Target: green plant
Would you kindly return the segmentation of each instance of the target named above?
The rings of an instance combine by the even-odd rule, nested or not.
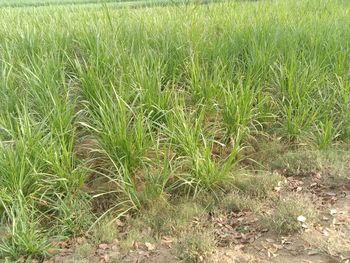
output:
[[[242,197],[232,196],[231,207],[246,207],[246,200],[261,198],[269,201],[271,189],[281,179],[270,171],[276,170],[288,175],[301,175],[324,172],[347,183],[347,147],[329,161],[324,154],[348,143],[350,131],[349,96],[350,27],[349,5],[341,1],[320,0],[300,1],[285,0],[274,3],[263,1],[236,1],[198,4],[191,2],[154,8],[125,8],[146,5],[142,2],[96,4],[94,0],[73,0],[78,5],[66,5],[67,1],[47,0],[16,0],[9,4],[22,7],[5,8],[6,2],[0,0],[0,135],[0,216],[10,237],[0,248],[2,256],[42,257],[47,251],[47,234],[60,233],[57,238],[68,238],[84,232],[91,221],[95,227],[106,215],[118,218],[148,209],[155,203],[166,203],[185,196],[197,200],[206,195],[212,207],[233,185]],[[248,163],[255,170],[254,161],[259,164],[258,169],[270,170],[258,176],[241,176],[237,170]],[[108,197],[108,205],[96,212],[95,205]],[[282,204],[277,205],[281,215],[288,216]],[[314,145],[323,151],[317,152],[307,148]],[[46,6],[28,9],[33,4]],[[277,143],[265,143],[273,137]],[[285,222],[275,216],[275,222]]]
[[[318,147],[319,149],[323,150],[329,148],[332,144],[332,143],[339,135],[336,128],[331,120],[327,120],[323,122],[321,120],[317,126],[316,124],[316,131],[314,132],[315,136],[315,143]]]
[[[19,197],[17,202],[13,204],[11,208],[6,211],[10,219],[9,225],[5,236],[0,243],[0,253],[1,257],[16,259],[21,257],[42,258],[48,255],[48,250],[51,246],[49,237],[42,228],[40,220],[41,218],[39,211],[31,210],[29,205],[24,202],[23,197]]]

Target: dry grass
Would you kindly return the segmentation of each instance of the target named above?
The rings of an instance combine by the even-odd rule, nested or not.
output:
[[[214,249],[215,243],[214,238],[214,234],[208,229],[196,229],[188,232],[185,236],[178,240],[176,247],[178,257],[186,262],[202,262],[205,257]]]
[[[350,227],[349,223],[339,229],[328,229],[327,233],[328,237],[318,231],[307,232],[303,234],[303,239],[309,243],[313,248],[317,250],[321,253],[334,257],[341,258],[350,258],[350,238],[349,240],[350,232]]]
[[[262,199],[270,197],[272,193],[272,190],[276,187],[283,181],[283,177],[277,173],[273,172],[265,172],[260,171],[253,173],[255,172],[242,173],[235,177],[234,184],[242,194],[255,198],[260,198]]]
[[[307,219],[304,224],[312,224],[317,218],[317,212],[313,205],[311,201],[308,197],[301,194],[292,193],[279,200],[275,200],[273,204],[273,210],[269,211],[262,215],[262,219],[261,222],[263,227],[265,227],[274,232],[281,235],[293,233],[300,231],[303,227],[303,223],[298,221],[298,216],[303,216]]]

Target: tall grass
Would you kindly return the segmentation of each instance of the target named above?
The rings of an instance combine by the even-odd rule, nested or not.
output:
[[[344,0],[282,1],[247,1],[202,5],[181,5],[140,9],[113,10],[107,7],[92,9],[61,7],[49,7],[18,9],[0,8],[0,37],[0,214],[2,221],[8,228],[8,235],[1,237],[0,253],[2,257],[16,258],[20,256],[45,257],[50,243],[56,239],[79,234],[87,230],[96,217],[110,213],[117,217],[128,211],[135,211],[175,195],[195,197],[202,191],[216,195],[231,183],[240,160],[245,158],[242,149],[260,134],[282,137],[287,143],[305,143],[321,149],[349,140],[350,132],[349,98],[350,64],[349,4]],[[108,207],[96,214],[96,204],[112,198]]]

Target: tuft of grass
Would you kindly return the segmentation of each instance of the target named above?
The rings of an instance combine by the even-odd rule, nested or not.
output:
[[[320,152],[320,156],[322,167],[322,172],[324,176],[325,182],[333,187],[337,187],[340,185],[347,187],[349,186],[350,178],[348,171],[350,163],[350,157],[347,150],[340,148],[332,149]]]
[[[191,202],[186,202],[172,205],[165,203],[162,205],[153,206],[147,213],[145,210],[142,222],[151,228],[152,233],[155,237],[159,237],[162,235],[180,235],[186,231],[190,226],[195,217],[201,217],[204,212],[203,208],[195,203]]]
[[[212,154],[214,139],[206,135],[209,133],[202,128],[205,114],[205,109],[200,109],[186,116],[184,111],[180,108],[176,108],[173,114],[169,116],[169,126],[165,132],[170,138],[171,145],[174,147],[185,168],[183,174],[179,176],[179,182],[177,187],[183,188],[189,194],[196,196],[203,191],[207,191],[214,194],[218,191],[223,190],[223,186],[228,183],[233,179],[231,171],[237,161],[237,155],[240,149],[239,143],[233,142],[229,146],[230,148],[228,156],[223,160],[217,161],[213,159]]]
[[[258,200],[260,199],[253,198],[243,193],[237,192],[239,191],[235,191],[233,192],[228,194],[220,203],[220,207],[225,210],[230,211],[238,212],[239,211],[247,210],[251,211],[255,213],[259,212],[262,208],[263,204]]]
[[[11,217],[11,221],[5,233],[5,237],[1,238],[0,251],[1,258],[15,259],[14,258],[18,259],[29,255],[30,258],[37,259],[41,259],[48,255],[48,250],[51,245],[49,233],[45,233],[45,232],[41,225],[40,216],[40,211],[30,210],[22,203],[19,202],[13,205],[11,211],[7,211]]]
[[[95,250],[95,246],[87,242],[86,242],[82,244],[76,247],[76,248],[74,251],[74,256],[75,260],[79,260],[86,259],[90,257],[94,254]]]
[[[306,219],[306,224],[313,223],[317,217],[317,213],[310,199],[305,196],[301,196],[296,194],[290,194],[285,197],[274,202],[274,210],[270,213],[262,216],[262,225],[266,227],[276,233],[281,235],[293,233],[300,231],[302,228],[302,223],[296,219],[300,216],[304,216]]]
[[[54,218],[56,222],[53,226],[55,230],[55,234],[63,238],[75,237],[84,234],[89,228],[94,221],[95,217],[92,213],[91,209],[90,204],[87,197],[83,194],[74,196],[70,195],[63,198],[61,197],[57,197],[57,201],[52,209],[54,212],[55,216]]]
[[[200,218],[205,212],[204,208],[194,202],[184,201],[179,201],[179,203],[174,204],[170,204],[166,202],[161,202],[154,205],[146,210],[142,210],[142,215],[135,216],[135,218],[131,218],[128,223],[130,228],[126,233],[126,237],[120,240],[122,249],[131,249],[135,242],[143,243],[148,242],[157,242],[164,236],[171,236],[176,240],[182,237],[192,230],[194,220]]]
[[[266,198],[271,197],[273,189],[279,185],[283,180],[282,176],[277,173],[261,172],[257,172],[256,174],[253,173],[249,174],[244,174],[246,173],[241,174],[235,178],[234,185],[239,189],[241,193],[249,197],[258,198]]]
[[[117,226],[115,223],[114,217],[110,215],[104,218],[97,223],[93,228],[91,233],[93,241],[98,244],[103,243],[111,243],[115,240],[119,238],[119,234],[118,231]]]
[[[316,124],[316,129],[314,133],[314,141],[316,145],[320,150],[324,150],[332,146],[332,144],[339,135],[340,135],[338,131],[338,127],[334,127],[333,121],[331,120],[327,120],[323,122],[321,120],[317,126]]]
[[[182,259],[188,262],[197,262],[202,260],[213,250],[215,243],[214,238],[214,234],[208,229],[202,231],[197,229],[190,232],[178,241],[176,249],[180,259]]]
[[[323,253],[332,257],[340,257],[345,256],[349,254],[349,242],[348,237],[350,229],[349,223],[347,223],[339,229],[331,229],[328,234],[328,237],[326,238],[320,233],[316,231],[312,231],[311,233],[303,233],[303,239],[307,241],[313,248],[317,249],[321,253]]]
[[[281,155],[271,162],[270,166],[272,170],[277,170],[281,171],[284,175],[289,176],[305,176],[316,173],[322,170],[322,160],[320,152],[316,151],[305,150],[301,149],[302,150],[291,151],[284,153],[286,154]]]

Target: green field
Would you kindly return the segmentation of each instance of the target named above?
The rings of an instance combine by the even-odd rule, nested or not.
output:
[[[252,173],[259,171],[271,172],[267,160],[270,156],[260,152],[269,142],[277,142],[284,151],[306,148],[312,151],[325,152],[340,147],[346,148],[350,137],[350,7],[346,0],[281,0],[277,1],[234,1],[201,5],[193,4],[133,9],[114,9],[107,5],[87,9],[82,5],[72,9],[66,6],[27,8],[0,8],[0,220],[0,257],[14,260],[21,257],[42,259],[50,256],[50,248],[58,241],[94,232],[94,227],[107,218],[121,219],[138,216],[156,206],[171,205],[180,200],[201,200],[205,197],[215,202],[240,185],[237,181],[243,170]],[[10,3],[15,6],[67,2],[53,0],[33,1],[17,0]],[[10,1],[1,1],[0,5],[7,5]],[[77,0],[76,2],[92,2],[88,0]]]
[[[101,1],[97,0],[1,0],[0,3],[0,7],[25,7],[34,6],[53,5],[57,5],[80,4],[101,3],[103,3]],[[124,1],[112,0],[114,1],[104,1],[104,3],[113,2],[126,2]]]
[[[111,3],[134,2],[138,0],[105,0],[104,1],[98,0],[0,0],[0,6],[7,7],[28,6],[26,7],[32,6],[36,6],[55,5],[53,6],[62,5],[66,5],[73,4],[75,5],[88,4],[97,3],[95,4],[110,3]],[[147,2],[152,2],[152,0],[147,0],[149,1]]]
[[[13,7],[11,8],[18,7],[36,7],[49,6],[54,7],[61,6],[65,7],[74,6],[78,6],[86,8],[87,7],[98,7],[106,4],[111,7],[136,7],[154,5],[165,5],[189,3],[195,3],[208,2],[207,0],[172,0],[102,0],[104,1],[98,0],[0,0],[0,7]],[[216,0],[210,0],[209,2],[214,2]]]

